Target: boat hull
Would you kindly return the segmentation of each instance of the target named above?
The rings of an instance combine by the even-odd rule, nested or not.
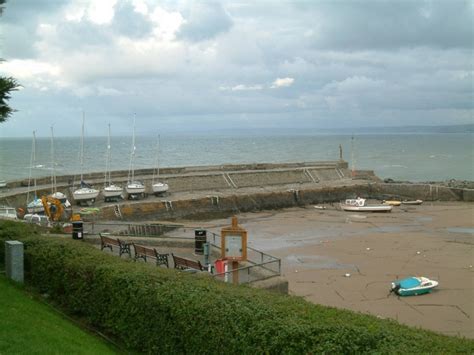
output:
[[[393,206],[399,206],[401,205],[401,201],[395,200],[387,200],[382,203]]]
[[[106,187],[105,187],[102,192],[103,196],[106,198],[117,198],[121,196],[123,192],[123,188],[115,185],[111,185]]]
[[[44,212],[44,207],[42,201],[38,199],[33,200],[35,201],[30,202],[27,206],[27,210],[29,214],[45,213]]]
[[[345,211],[356,212],[389,212],[394,208],[390,205],[374,205],[358,206],[341,204],[341,209]]]
[[[91,188],[81,188],[73,192],[73,197],[76,202],[83,201],[95,200],[97,197],[99,193],[99,191]]]
[[[154,194],[158,194],[167,192],[169,189],[169,188],[168,184],[159,182],[152,185],[152,189]]]
[[[392,282],[392,289],[397,295],[402,296],[414,296],[426,294],[431,292],[434,288],[438,286],[438,281],[433,280],[423,277],[411,277],[406,279]]]
[[[65,208],[69,208],[71,207],[71,203],[68,201],[67,197],[64,193],[57,191],[58,192],[54,192],[51,196],[52,197],[59,200],[63,205]]]
[[[139,183],[131,183],[126,186],[126,192],[130,195],[134,195],[143,194],[145,191],[145,187],[143,184]]]
[[[414,200],[412,201],[402,201],[401,203],[404,205],[420,205],[424,202],[421,200]]]

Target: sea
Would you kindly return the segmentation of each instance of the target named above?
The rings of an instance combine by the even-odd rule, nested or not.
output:
[[[156,137],[148,136],[136,136],[134,168],[197,166],[248,163],[272,163],[338,160],[341,144],[343,159],[356,169],[373,170],[379,177],[407,181],[474,180],[474,135],[470,133],[434,133],[360,134],[356,135],[344,134],[217,134],[198,133],[200,134],[170,134],[161,136],[158,150]],[[36,163],[32,163],[32,138],[0,138],[0,180],[9,181],[51,175],[53,156],[56,175],[81,174],[80,156],[80,137],[55,137],[54,142],[54,151],[52,155],[50,138],[36,138]],[[99,172],[105,170],[106,163],[107,137],[85,137],[84,159],[83,172]],[[111,160],[110,165],[112,170],[129,170],[131,151],[131,137],[122,137],[116,136],[111,138]]]

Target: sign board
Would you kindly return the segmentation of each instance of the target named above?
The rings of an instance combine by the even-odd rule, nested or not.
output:
[[[221,258],[225,260],[240,261],[247,261],[247,231],[239,226],[238,226],[236,217],[234,217],[232,222],[232,226],[221,229]]]

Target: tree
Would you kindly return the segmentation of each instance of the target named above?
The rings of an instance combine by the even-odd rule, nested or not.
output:
[[[19,83],[14,78],[10,77],[5,77],[1,76],[0,79],[0,123],[6,121],[11,115],[15,110],[10,107],[7,102],[11,97],[11,92],[19,89],[20,87]],[[3,12],[6,0],[0,0],[0,16]]]

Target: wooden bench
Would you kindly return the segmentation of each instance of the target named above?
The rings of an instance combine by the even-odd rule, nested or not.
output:
[[[173,258],[174,263],[174,267],[175,269],[184,270],[194,269],[195,270],[203,271],[205,270],[200,261],[196,261],[177,256],[173,254],[171,254]]]
[[[117,238],[117,239],[112,238],[104,235],[103,234],[99,234],[101,239],[101,251],[105,248],[110,248],[111,252],[112,251],[114,246],[119,248],[119,256],[120,256],[125,253],[127,253],[131,258],[130,243],[126,243]]]
[[[166,265],[167,268],[169,268],[168,259],[168,255],[170,254],[160,254],[155,248],[151,248],[139,245],[132,243],[134,248],[135,253],[134,257],[135,261],[141,258],[146,262],[148,257],[156,260],[156,265]]]

